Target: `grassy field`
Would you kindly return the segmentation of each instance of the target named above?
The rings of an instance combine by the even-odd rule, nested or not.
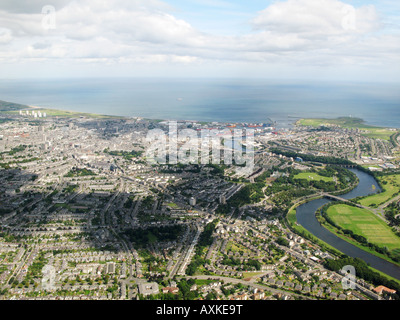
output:
[[[250,278],[261,275],[262,274],[264,273],[262,272],[243,272],[243,278]]]
[[[368,210],[342,204],[338,204],[328,208],[327,214],[336,224],[344,229],[350,230],[359,235],[363,236],[371,243],[373,243],[379,246],[386,246],[389,250],[397,252],[400,248],[400,238],[395,235],[387,224]]]
[[[82,117],[98,119],[118,118],[122,118],[123,117],[98,114],[91,113],[87,113],[72,111],[58,110],[54,109],[40,108],[31,108],[29,107],[25,109],[27,109],[31,111],[39,111],[47,114],[47,117],[54,117],[75,118]],[[17,114],[20,112],[18,111],[13,110],[11,111],[6,111],[3,113],[13,114]],[[35,118],[38,119],[40,118]]]
[[[319,239],[314,236],[310,233],[303,227],[297,223],[296,212],[296,208],[302,203],[298,203],[292,207],[289,211],[287,215],[287,221],[291,228],[297,232],[304,235],[307,234],[309,238],[313,239],[313,242],[318,243],[324,250],[328,249],[337,254],[341,254],[338,250]],[[387,257],[383,255],[371,250],[367,247],[362,247],[356,242],[340,234],[336,234],[341,238],[366,251],[376,255],[384,259],[387,259]],[[394,281],[400,283],[400,281],[385,274],[380,271],[370,267],[374,271]],[[335,234],[337,230],[333,228],[329,223],[323,226]],[[400,249],[398,248],[391,251],[395,253],[400,254]],[[390,228],[387,232],[391,232]]]
[[[396,133],[396,131],[388,128],[378,127],[366,125],[362,119],[357,118],[343,117],[333,119],[324,119],[320,118],[310,119],[301,119],[296,122],[297,125],[303,126],[307,126],[318,127],[322,125],[328,126],[331,125],[337,125],[344,128],[358,128],[363,136],[375,139],[380,139],[389,141],[391,136]]]
[[[195,282],[197,286],[210,285],[208,284],[213,283],[217,281],[218,280],[213,280],[199,279],[195,279]]]
[[[5,112],[16,111],[21,110],[27,108],[27,106],[25,105],[20,104],[11,102],[7,102],[7,101],[0,100],[0,112]]]
[[[376,128],[372,126],[365,125],[363,120],[358,118],[342,117],[338,117],[340,118],[333,119],[315,118],[301,119],[297,121],[296,125],[317,127],[323,125],[329,126],[330,125],[337,125],[342,127],[351,128]]]
[[[369,164],[371,165],[363,165],[361,166],[367,169],[372,168],[370,167],[375,168],[380,168],[380,166],[378,165],[373,165]]]
[[[301,173],[300,173],[295,176],[294,175],[294,179],[305,179],[309,181],[313,180],[318,181],[324,181],[329,182],[333,181],[333,179],[332,177],[328,177],[322,176],[314,172],[303,172]]]
[[[248,249],[244,247],[239,244],[237,244],[231,241],[229,241],[226,248],[229,253],[229,251],[236,252],[243,251],[243,253],[246,249],[248,252]]]
[[[73,111],[69,111],[50,109],[39,109],[42,113],[46,112],[47,116],[69,117],[73,118],[78,117],[86,117],[99,119],[110,118],[119,118],[121,117],[106,115],[90,113],[86,113]]]
[[[358,202],[364,206],[378,206],[386,202],[395,196],[400,190],[400,175],[390,175],[388,176],[384,176],[379,178],[380,181],[385,191],[371,196],[366,197]]]
[[[367,137],[374,139],[378,139],[390,141],[390,138],[395,132],[392,130],[384,128],[372,128],[364,129],[360,128],[361,130],[361,135]]]

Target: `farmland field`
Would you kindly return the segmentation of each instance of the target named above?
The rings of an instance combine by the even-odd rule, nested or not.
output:
[[[350,230],[356,234],[363,236],[367,239],[368,242],[373,243],[379,246],[386,246],[390,251],[399,250],[400,248],[400,238],[394,234],[389,226],[385,222],[368,210],[343,204],[337,204],[339,205],[334,205],[328,208],[327,213],[328,215],[336,224],[344,229]]]

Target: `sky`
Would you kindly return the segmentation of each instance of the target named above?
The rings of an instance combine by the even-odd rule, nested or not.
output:
[[[299,79],[343,81],[400,82],[400,1],[396,0],[282,0],[278,1],[258,0],[129,0],[0,0],[0,79],[27,78],[128,77],[233,78]]]

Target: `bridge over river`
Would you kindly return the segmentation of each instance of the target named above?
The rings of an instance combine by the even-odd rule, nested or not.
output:
[[[347,202],[345,203],[350,203],[357,206],[358,207],[363,208],[367,208],[350,200],[343,198],[339,197],[341,196],[336,196],[331,194],[322,192],[323,193],[320,193],[321,196],[328,199],[338,201]]]
[[[359,208],[367,210],[371,212],[381,219],[387,222],[383,215],[382,214],[381,215],[379,210],[368,207],[344,198],[327,193],[322,192],[320,195],[325,198],[330,200],[339,201],[343,202],[348,203]]]

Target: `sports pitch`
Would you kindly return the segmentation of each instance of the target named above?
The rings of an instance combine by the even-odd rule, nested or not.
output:
[[[294,176],[294,179],[305,179],[309,181],[322,181],[329,182],[333,181],[333,179],[332,177],[328,177],[322,176],[314,172],[303,172]]]
[[[343,204],[337,204],[339,205],[334,205],[328,208],[327,213],[328,215],[336,224],[344,229],[350,230],[357,234],[365,237],[370,242],[382,247],[386,246],[389,250],[398,252],[400,249],[400,238],[394,234],[389,226],[385,222],[368,210]]]

